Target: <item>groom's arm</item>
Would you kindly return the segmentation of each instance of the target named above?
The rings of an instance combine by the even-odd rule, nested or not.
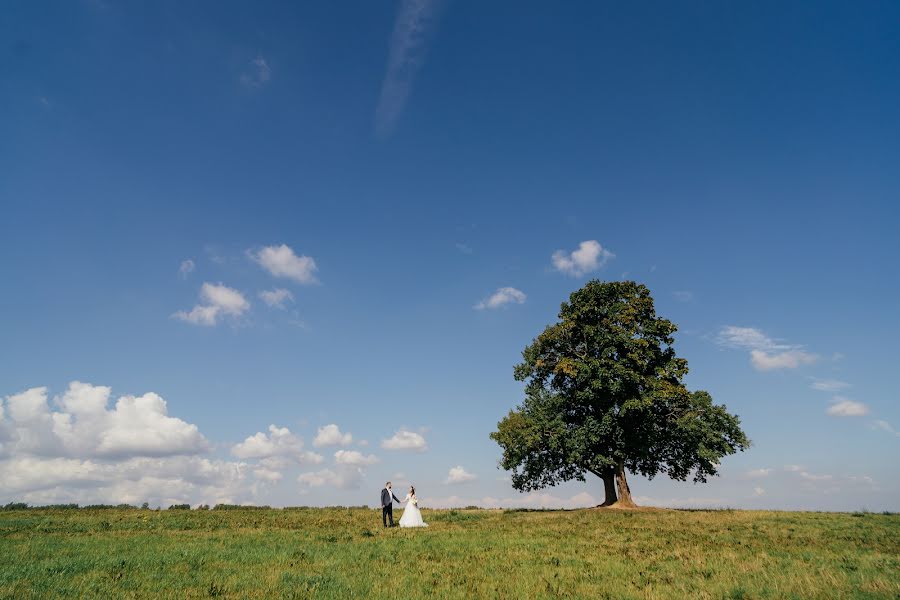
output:
[[[398,503],[402,502],[392,493],[393,494],[391,494],[395,502],[396,501]]]

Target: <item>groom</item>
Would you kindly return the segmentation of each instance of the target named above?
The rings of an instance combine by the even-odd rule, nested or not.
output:
[[[394,522],[392,514],[392,505],[393,501],[400,502],[392,492],[392,485],[389,480],[385,485],[381,492],[381,500],[383,523],[383,527],[388,527],[388,519],[390,523],[390,527],[394,527]]]

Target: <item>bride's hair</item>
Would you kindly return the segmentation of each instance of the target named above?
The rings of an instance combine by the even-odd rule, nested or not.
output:
[[[410,493],[413,495],[415,495],[415,490],[414,486],[411,485],[410,488]]]

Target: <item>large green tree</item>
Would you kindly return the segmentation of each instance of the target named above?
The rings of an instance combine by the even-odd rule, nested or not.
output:
[[[573,479],[583,481],[589,472],[605,481],[605,505],[634,506],[626,477],[627,470],[651,478],[661,473],[682,481],[692,475],[694,482],[704,482],[717,472],[721,458],[750,446],[737,416],[728,413],[724,405],[716,405],[706,391],[689,392],[682,380],[688,370],[687,361],[676,356],[673,346],[676,324],[657,316],[648,287],[632,281],[606,282],[591,280],[562,304],[558,322],[549,326],[523,351],[523,362],[515,367],[515,379],[526,382],[524,402],[500,421],[491,437],[503,448],[502,467],[511,472],[513,486],[520,491],[535,490]]]

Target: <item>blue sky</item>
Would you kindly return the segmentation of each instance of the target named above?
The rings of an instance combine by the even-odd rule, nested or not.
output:
[[[594,479],[522,496],[496,468],[500,450],[487,436],[522,395],[511,369],[530,340],[555,319],[560,302],[589,279],[635,279],[651,287],[659,313],[680,325],[675,349],[690,362],[689,387],[706,390],[740,416],[754,447],[723,462],[721,476],[707,485],[632,478],[632,492],[648,505],[848,509],[900,509],[897,463],[900,416],[895,368],[900,159],[900,8],[894,3],[577,3],[550,10],[545,4],[406,1],[339,4],[155,3],[151,6],[99,2],[11,3],[0,25],[0,271],[3,283],[0,318],[0,501],[248,502],[273,504],[374,504],[383,480],[416,484],[425,505],[579,506],[599,502],[603,488]]]

